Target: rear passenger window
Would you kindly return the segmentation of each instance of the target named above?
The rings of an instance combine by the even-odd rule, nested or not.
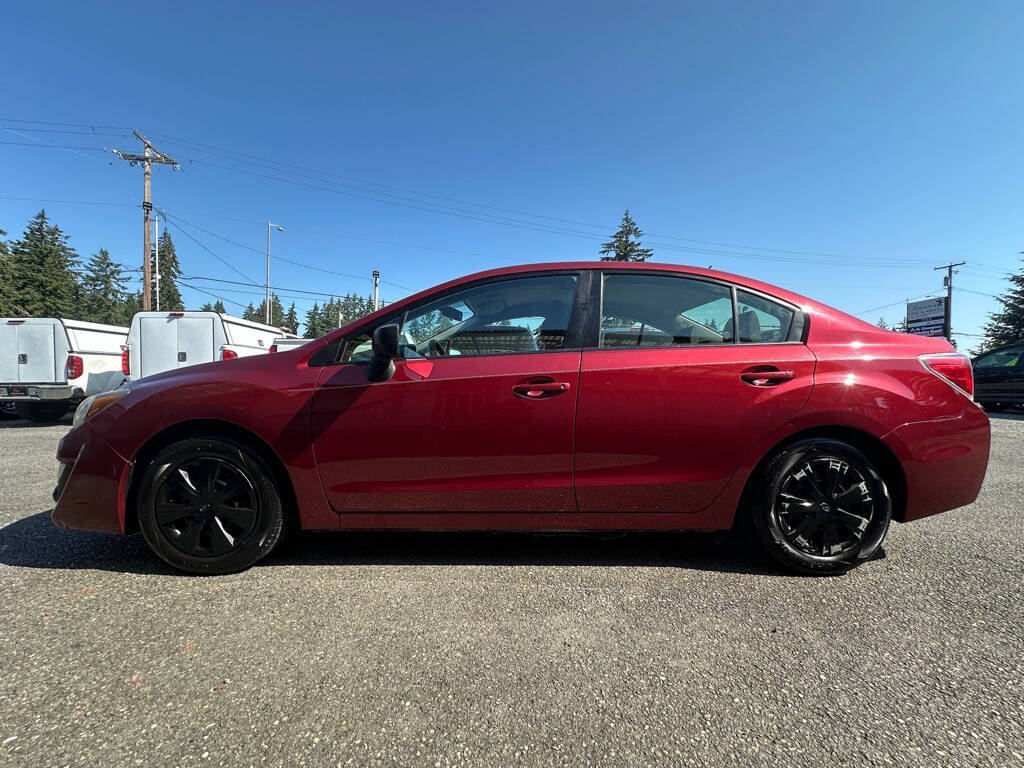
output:
[[[599,346],[604,348],[627,347],[654,347],[729,342],[733,340],[731,290],[720,284],[691,278],[656,275],[625,275],[609,274],[604,277],[602,297],[602,313]]]
[[[737,313],[740,342],[780,342],[788,340],[795,313],[789,308],[775,302],[741,290],[737,290]]]

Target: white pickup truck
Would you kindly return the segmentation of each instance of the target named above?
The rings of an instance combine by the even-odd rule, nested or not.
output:
[[[123,350],[123,367],[125,375],[134,380],[165,371],[202,363],[268,353],[275,339],[282,334],[282,329],[219,313],[203,311],[184,311],[166,312],[151,311],[137,313],[133,318]]]
[[[128,332],[128,328],[67,319],[49,318],[0,318],[0,405],[13,409],[18,416],[35,421],[51,421],[61,418],[72,405],[89,395],[116,388],[124,379],[121,364],[121,350]]]

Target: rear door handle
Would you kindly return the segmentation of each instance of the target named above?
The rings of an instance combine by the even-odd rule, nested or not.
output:
[[[749,370],[741,372],[740,377],[743,381],[754,386],[774,386],[794,378],[794,372],[790,370]]]
[[[559,382],[547,381],[545,382],[520,384],[513,386],[513,392],[516,396],[532,400],[549,398],[567,392],[570,388],[569,382]]]

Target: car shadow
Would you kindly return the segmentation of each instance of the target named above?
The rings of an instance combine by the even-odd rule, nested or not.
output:
[[[36,428],[41,428],[57,426],[65,426],[70,427],[72,422],[72,414],[70,414],[58,420],[45,422],[36,422],[20,419],[0,419],[0,430],[7,429]]]
[[[1000,412],[986,411],[987,414],[990,420],[1002,420],[1019,421],[1024,420],[1024,411],[1006,411]]]
[[[782,576],[739,536],[729,533],[659,533],[597,534],[463,533],[305,531],[296,533],[256,567],[401,565],[440,566],[637,566]],[[54,525],[45,511],[19,519],[0,529],[0,564],[39,569],[90,569],[139,574],[178,574],[152,554],[140,535],[127,536],[62,529]]]

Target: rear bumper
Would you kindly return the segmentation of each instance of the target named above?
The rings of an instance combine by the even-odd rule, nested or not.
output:
[[[0,400],[17,401],[52,401],[71,400],[83,396],[82,389],[66,385],[59,385],[31,384],[29,385],[0,385]],[[10,394],[13,388],[19,394]],[[19,393],[23,387],[24,394]]]
[[[68,433],[58,446],[57,458],[61,465],[53,495],[56,505],[51,515],[53,522],[60,527],[117,533],[124,532],[125,506],[125,491],[131,465],[97,435],[90,424],[86,422]]]
[[[978,406],[972,403],[956,418],[904,424],[882,438],[903,464],[906,483],[906,503],[903,521],[908,522],[964,506],[976,500],[985,476],[990,452],[990,424],[988,418]]]

